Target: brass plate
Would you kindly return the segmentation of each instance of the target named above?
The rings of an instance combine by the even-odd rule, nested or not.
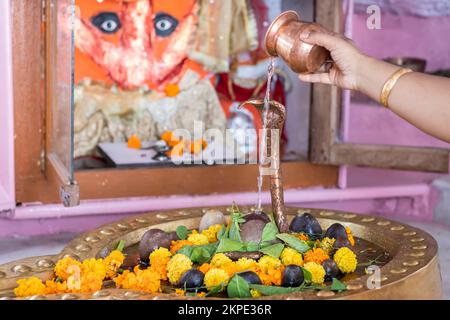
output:
[[[391,260],[381,267],[381,287],[377,289],[368,289],[367,285],[370,275],[364,274],[345,282],[349,290],[341,293],[311,291],[273,297],[262,297],[261,299],[426,299],[440,299],[442,295],[442,286],[437,254],[438,246],[433,237],[427,233],[416,228],[380,217],[354,214],[353,213],[314,209],[287,208],[286,211],[290,221],[297,213],[310,212],[317,218],[324,229],[337,221],[352,229],[354,236],[380,247],[391,256]],[[189,228],[197,228],[201,217],[207,209],[216,209],[228,214],[228,207],[217,208],[200,208],[153,212],[110,223],[81,235],[69,243],[60,254],[54,256],[34,257],[8,263],[0,266],[0,299],[14,299],[13,289],[16,285],[16,280],[33,275],[45,280],[51,277],[53,264],[59,259],[67,255],[80,259],[86,259],[103,255],[114,248],[120,240],[125,240],[126,247],[135,245],[149,228],[158,228],[172,232],[178,225],[184,225]],[[183,297],[173,294],[149,294],[127,290],[111,288],[107,285],[104,290],[91,294],[65,294],[29,297],[28,299],[136,299],[141,300],[164,299],[201,299],[193,297]],[[252,207],[241,207],[242,212],[252,212]],[[270,211],[269,206],[264,209]]]

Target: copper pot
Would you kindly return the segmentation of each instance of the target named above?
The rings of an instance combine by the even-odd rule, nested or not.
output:
[[[330,57],[330,52],[324,48],[316,45],[312,45],[304,42],[298,36],[305,31],[323,32],[324,28],[317,24],[313,23],[301,22],[298,14],[294,11],[287,11],[278,16],[271,24],[266,34],[265,41],[266,50],[269,55],[275,57],[280,56],[294,72],[301,73],[312,73],[317,71]]]

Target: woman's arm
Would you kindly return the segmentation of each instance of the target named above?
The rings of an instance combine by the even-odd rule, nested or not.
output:
[[[306,42],[323,46],[331,52],[334,64],[328,72],[313,74],[303,74],[299,76],[302,81],[335,85],[348,89],[360,91],[376,101],[380,102],[381,92],[386,81],[397,71],[399,67],[364,55],[358,50],[352,41],[334,33],[312,33],[310,34],[302,34],[301,38]],[[420,129],[440,139],[450,142],[450,79],[419,73],[408,73],[399,79],[391,92],[389,99],[389,108],[398,115]]]

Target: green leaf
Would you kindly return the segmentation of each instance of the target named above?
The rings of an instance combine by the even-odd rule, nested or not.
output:
[[[280,256],[284,248],[284,245],[280,243],[272,245],[263,248],[259,250],[261,252],[265,254],[278,259]]]
[[[250,284],[249,287],[256,290],[261,293],[261,294],[266,296],[282,294],[287,294],[295,292],[299,292],[303,290],[305,288],[301,286],[299,287],[288,287],[270,286],[258,285],[254,284]]]
[[[306,242],[299,239],[291,235],[283,233],[284,234],[278,234],[277,237],[278,238],[284,242],[290,247],[302,253],[303,253],[307,252],[310,248]]]
[[[206,297],[216,294],[220,292],[224,289],[225,285],[224,284],[220,284],[218,285],[213,287],[206,293],[205,297]]]
[[[211,256],[209,252],[206,248],[202,248],[198,247],[193,249],[190,258],[190,260],[195,263],[202,264],[209,261],[211,258]]]
[[[227,237],[227,230],[225,225],[222,225],[221,228],[217,234],[217,239],[220,240],[224,237]]]
[[[229,232],[229,238],[232,240],[241,242],[240,229],[239,224],[245,221],[243,218],[243,215],[239,212],[233,212],[231,215],[231,226]]]
[[[234,251],[245,251],[245,244],[241,242],[232,240],[227,238],[222,238],[220,241],[216,251],[218,253]]]
[[[189,233],[188,229],[184,226],[178,226],[176,229],[176,233],[178,237],[182,240],[188,239],[187,238]]]
[[[343,291],[347,290],[347,286],[343,283],[342,282],[335,278],[333,278],[332,281],[331,290],[334,291]]]
[[[267,242],[275,240],[277,235],[279,232],[279,231],[275,223],[271,222],[269,223],[267,223],[264,228],[262,233],[261,242]]]
[[[312,282],[312,276],[311,272],[310,272],[306,269],[302,267],[303,272],[304,276],[304,281],[308,283],[311,282]]]
[[[125,240],[120,240],[118,243],[117,248],[116,246],[116,250],[120,251],[121,252],[122,252],[125,246]]]
[[[258,251],[260,247],[258,243],[252,242],[247,242],[249,243],[245,243],[245,251],[249,252]]]
[[[233,277],[230,281],[227,287],[227,291],[228,297],[233,298],[247,298],[251,297],[249,285],[242,277],[236,274]]]

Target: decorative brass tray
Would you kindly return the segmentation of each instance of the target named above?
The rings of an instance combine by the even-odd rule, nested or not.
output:
[[[364,249],[356,248],[358,255],[378,247],[388,255],[385,264],[381,266],[381,288],[368,290],[367,285],[370,275],[361,273],[350,279],[344,279],[348,290],[340,293],[329,291],[316,291],[300,292],[282,296],[263,297],[259,299],[439,299],[442,295],[441,281],[437,253],[437,243],[429,234],[416,228],[379,217],[362,215],[345,212],[328,211],[312,209],[285,208],[289,221],[298,213],[310,212],[317,218],[324,229],[334,223],[339,222],[351,228],[355,237],[366,244]],[[168,231],[174,231],[179,224],[191,228],[197,228],[201,217],[207,209],[197,208],[148,213],[114,222],[81,235],[68,244],[60,254],[52,256],[33,257],[5,264],[0,266],[0,299],[14,299],[13,289],[18,279],[33,275],[45,280],[50,279],[54,262],[66,255],[79,259],[105,256],[121,240],[125,240],[127,248],[137,244],[146,230],[153,228],[158,228]],[[29,297],[26,299],[100,299],[137,299],[141,300],[162,299],[202,299],[195,297],[185,297],[172,294],[149,294],[130,290],[116,289],[111,285],[106,285],[103,290],[90,294],[65,294]],[[229,209],[225,207],[214,208],[226,214]],[[251,207],[241,207],[242,212],[251,212]],[[267,207],[266,212],[271,210]]]

